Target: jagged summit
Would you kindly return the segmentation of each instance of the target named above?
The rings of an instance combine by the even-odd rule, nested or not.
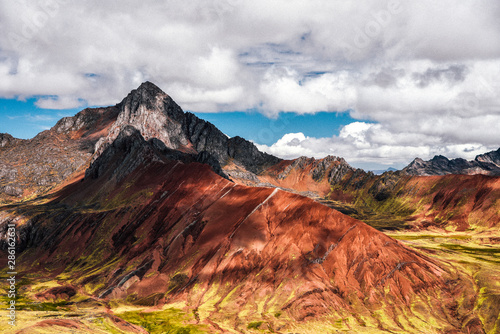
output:
[[[500,175],[500,148],[499,150],[479,155],[473,161],[468,161],[462,158],[451,159],[451,160],[441,155],[434,156],[431,160],[425,161],[419,158],[414,159],[408,166],[403,169],[403,172],[410,175],[418,175],[423,176],[436,175],[459,174],[472,175],[476,174],[493,175]]]
[[[142,94],[147,94],[151,96],[160,95],[166,95],[166,93],[156,85],[153,83],[149,81],[145,81],[136,89],[131,92],[132,95],[134,92]]]
[[[475,157],[475,161],[487,163],[491,163],[496,165],[496,166],[500,167],[500,147],[497,151],[493,151],[483,154],[479,155]]]
[[[117,119],[111,128],[107,137],[102,139],[96,146],[96,151],[100,152],[106,145],[111,143],[118,135],[123,126],[130,125],[138,129],[145,139],[156,138],[164,142],[167,147],[193,153],[189,140],[183,131],[183,125],[184,113],[180,107],[165,93],[155,85],[149,82],[145,82],[136,89],[131,92],[122,102],[117,105],[119,112]]]
[[[117,106],[121,109],[121,113],[125,113],[128,117],[131,114],[149,111],[153,111],[160,109],[166,113],[170,117],[178,121],[182,119],[184,113],[180,107],[175,103],[171,97],[154,84],[148,81],[146,81],[140,85],[137,89],[131,91]]]
[[[200,119],[191,113],[185,113],[173,99],[151,82],[145,82],[134,90],[120,103],[115,106],[119,109],[118,117],[109,131],[107,136],[100,139],[95,148],[95,155],[94,160],[115,140],[123,127],[129,125],[139,130],[145,141],[154,138],[161,140],[168,148],[191,154],[203,153],[206,160],[217,160],[220,165],[224,166],[230,161],[234,161],[253,173],[257,173],[269,166],[281,160],[258,150],[253,143],[239,137],[229,138],[212,124]]]
[[[169,97],[165,92],[156,85],[149,81],[145,81],[139,86],[135,89],[131,90],[123,100],[119,104],[118,102],[117,106],[123,105],[122,104],[127,101],[134,100],[140,103],[143,103],[154,100],[158,98],[162,98]]]

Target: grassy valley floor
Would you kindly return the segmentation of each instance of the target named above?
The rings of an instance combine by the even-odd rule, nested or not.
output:
[[[99,333],[219,333],[223,332],[234,333],[387,333],[372,326],[361,327],[354,317],[302,323],[290,322],[281,330],[276,327],[276,323],[287,323],[286,319],[278,319],[282,314],[274,314],[276,322],[269,319],[242,324],[231,323],[230,319],[220,323],[213,322],[208,318],[202,319],[206,310],[189,313],[182,311],[190,308],[183,304],[167,304],[160,307],[137,306],[124,302],[106,302],[92,297],[85,289],[78,288],[77,294],[68,298],[64,295],[52,300],[40,298],[39,293],[50,288],[64,286],[72,282],[64,280],[49,280],[32,274],[17,283],[18,292],[16,320],[18,325],[14,328],[8,325],[6,318],[0,324],[0,332],[5,333]],[[398,231],[387,232],[388,235],[436,260],[447,262],[457,270],[474,278],[475,288],[479,295],[475,303],[475,309],[479,315],[486,334],[500,333],[500,234],[495,232],[448,232],[435,230],[418,232]],[[2,295],[2,304],[7,305],[7,295],[6,290]],[[200,312],[203,316],[200,322]],[[421,319],[415,319],[418,324]]]
[[[461,271],[473,277],[479,294],[475,307],[482,321],[485,332],[489,334],[500,333],[500,233],[495,231],[473,232],[422,231],[424,232],[391,232],[386,234],[404,243],[408,246],[418,250],[435,259],[448,262]]]

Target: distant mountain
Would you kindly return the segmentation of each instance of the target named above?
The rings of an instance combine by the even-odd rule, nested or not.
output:
[[[461,158],[453,159],[449,159],[440,155],[435,157],[428,161],[417,158],[401,171],[409,175],[417,175],[421,176],[438,175],[456,174],[473,175],[477,174],[490,175],[500,175],[500,147],[498,150],[476,156],[475,160],[469,161]]]
[[[398,171],[398,170],[392,167],[390,167],[384,170],[369,170],[376,175],[380,175],[386,172],[394,172]]]

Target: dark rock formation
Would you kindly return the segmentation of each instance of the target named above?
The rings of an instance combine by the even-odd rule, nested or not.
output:
[[[461,158],[453,159],[449,159],[443,156],[439,155],[428,161],[417,158],[401,171],[409,175],[418,175],[422,176],[435,175],[460,174],[471,175],[479,174],[490,175],[500,175],[500,149],[482,155],[478,155],[475,160],[469,161]]]
[[[483,163],[490,163],[495,165],[500,168],[500,147],[497,151],[493,151],[480,155],[476,156],[475,161]]]
[[[268,167],[277,163],[282,160],[266,153],[264,153],[259,151],[254,144],[238,136],[228,139],[228,151],[229,157],[233,158],[237,162],[241,163],[246,169],[254,173],[259,173]]]

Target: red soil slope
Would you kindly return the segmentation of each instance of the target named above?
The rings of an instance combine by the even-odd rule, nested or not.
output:
[[[500,227],[500,177],[494,177],[479,175],[470,176],[460,175],[450,175],[442,177],[418,177],[409,181],[404,187],[416,189],[413,200],[415,204],[418,198],[422,206],[412,218],[424,228],[427,224],[452,227],[459,231],[477,228],[495,229]]]
[[[23,255],[23,270],[35,273],[49,268],[52,275],[63,274],[74,285],[97,287],[94,295],[106,299],[123,299],[139,305],[161,305],[165,303],[182,302],[187,310],[196,314],[198,321],[242,330],[249,321],[263,320],[272,330],[285,331],[294,323],[322,323],[325,327],[317,332],[331,330],[329,323],[351,317],[351,326],[411,332],[458,331],[481,333],[480,323],[473,311],[475,295],[472,282],[445,264],[438,263],[406,247],[363,223],[304,197],[277,189],[239,186],[216,175],[206,165],[163,159],[155,161],[138,167],[122,181],[116,182],[113,177],[114,167],[98,178],[77,182],[61,190],[50,203],[34,207],[16,208],[32,220],[17,228],[26,236],[22,247],[28,247]]]
[[[445,228],[453,230],[462,231],[469,229],[498,229],[500,225],[500,177],[479,175],[414,176],[398,175],[394,173],[370,178],[364,177],[353,177],[347,176],[329,195],[330,199],[350,204],[361,209],[367,209],[381,213],[389,213],[408,221],[411,227],[418,229],[433,227]]]

